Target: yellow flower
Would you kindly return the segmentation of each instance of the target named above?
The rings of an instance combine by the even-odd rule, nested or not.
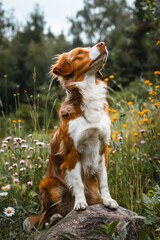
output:
[[[118,113],[114,113],[113,116],[118,116]]]
[[[131,102],[126,103],[129,105],[133,105],[133,102],[129,101]]]
[[[132,135],[137,136],[138,136],[138,133],[135,133]]]
[[[109,81],[109,78],[105,78],[104,81],[107,82]]]
[[[152,124],[152,128],[155,128],[157,126],[153,125]]]
[[[157,47],[159,45],[160,45],[160,40],[156,42]]]
[[[115,136],[116,135],[120,133],[117,131],[114,132]]]
[[[111,147],[108,147],[108,151],[112,149]]]
[[[108,108],[108,111],[111,112],[116,113],[116,110]]]
[[[17,121],[16,120],[12,120],[12,123],[17,123]]]
[[[148,86],[154,85],[153,84],[153,83],[149,83]]]
[[[132,113],[136,112],[134,111],[136,110],[131,110]]]
[[[144,80],[146,81],[143,83],[148,84],[151,82],[149,80]]]
[[[127,126],[127,124],[123,124],[123,128],[126,128]]]
[[[156,75],[160,74],[160,71],[155,71],[154,74]]]
[[[149,110],[147,109],[145,109],[143,110],[144,114],[148,115]]]
[[[156,103],[153,105],[158,108],[160,106],[160,102]]]
[[[149,119],[147,118],[143,118],[142,121],[142,123],[145,123],[149,121]]]
[[[117,120],[119,119],[117,117],[113,117],[112,119],[111,117],[111,122],[115,122],[113,121]]]
[[[158,132],[157,135],[160,136],[160,132]]]
[[[23,121],[22,120],[18,120],[19,123],[23,123]]]
[[[147,141],[150,139],[148,138],[144,139]]]
[[[156,89],[160,88],[160,86],[158,85],[155,86]]]
[[[142,112],[138,112],[138,113],[142,118],[144,114],[143,110]]]
[[[152,136],[153,139],[157,138],[155,137],[157,136]]]
[[[152,103],[156,100],[152,99],[151,102]]]
[[[112,137],[113,141],[115,139],[116,135],[113,134]]]
[[[156,95],[158,93],[156,91],[153,91],[149,92],[149,95]]]
[[[114,79],[114,75],[110,75],[109,77],[110,79]]]

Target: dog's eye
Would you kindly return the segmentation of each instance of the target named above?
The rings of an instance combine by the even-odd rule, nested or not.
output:
[[[81,50],[79,53],[78,51],[78,55],[81,55],[82,54]]]

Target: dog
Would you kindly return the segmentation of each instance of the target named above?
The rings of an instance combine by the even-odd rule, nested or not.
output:
[[[108,104],[106,100],[106,86],[103,81],[98,80],[98,76],[106,61],[108,56],[108,51],[104,42],[101,42],[90,48],[76,48],[59,56],[56,64],[52,66],[51,71],[52,75],[58,77],[62,85],[66,90],[67,96],[62,104],[59,112],[60,122],[60,126],[51,139],[50,145],[49,162],[46,178],[42,179],[39,186],[41,206],[41,211],[39,215],[30,217],[25,220],[23,226],[29,232],[34,226],[37,227],[41,220],[42,225],[50,221],[52,216],[61,216],[63,217],[73,209],[78,210],[85,210],[88,205],[96,204],[101,202],[107,207],[114,209],[118,208],[117,202],[111,198],[107,181],[107,168],[108,154],[107,149],[111,133],[111,123],[108,111]]]

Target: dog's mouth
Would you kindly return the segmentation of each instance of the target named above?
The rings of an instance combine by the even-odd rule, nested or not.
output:
[[[107,59],[108,54],[106,50],[102,52],[97,58],[92,61],[89,65],[91,67],[101,60],[104,62],[102,63],[105,63]]]

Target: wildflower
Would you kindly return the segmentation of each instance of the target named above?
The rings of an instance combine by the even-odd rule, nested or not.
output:
[[[31,151],[35,149],[33,147],[29,147],[29,151]]]
[[[12,158],[12,160],[15,160],[16,159],[14,155]]]
[[[118,116],[118,113],[114,113],[113,116],[116,116],[114,117]]]
[[[26,140],[22,139],[21,138],[21,143],[26,143]]]
[[[146,81],[143,83],[148,84],[151,82],[149,80],[144,80]]]
[[[27,184],[28,186],[32,186],[33,184],[33,182],[32,181],[28,181]]]
[[[153,84],[154,83],[149,83],[148,86],[152,86]]]
[[[131,110],[132,113],[136,112],[134,111],[136,110]]]
[[[132,135],[137,136],[138,136],[138,133],[135,133]]]
[[[160,40],[156,42],[157,47],[159,45],[160,45]]]
[[[26,170],[26,168],[20,168],[19,171],[21,172]]]
[[[157,136],[152,136],[153,139],[157,138],[155,137]]]
[[[19,119],[18,122],[20,123],[22,123],[25,122]]]
[[[144,124],[150,120],[147,118],[143,118],[142,121],[143,125]]]
[[[127,126],[127,124],[123,124],[123,128],[126,128]]]
[[[115,131],[114,134],[116,134],[116,135],[120,133],[117,131]]]
[[[144,157],[147,157],[147,154],[144,154]]]
[[[9,136],[4,139],[7,141],[8,141],[13,138],[10,136]]]
[[[17,123],[17,121],[16,120],[12,120],[12,123]]]
[[[152,124],[152,128],[155,128],[157,126],[153,125]]]
[[[112,137],[113,141],[115,139],[116,135],[113,134]]]
[[[18,176],[18,173],[17,172],[12,175],[14,176]]]
[[[160,132],[158,132],[157,135],[160,136]]]
[[[15,140],[13,141],[17,142],[21,141],[21,138],[17,137],[13,139]]]
[[[137,144],[135,142],[134,147],[137,147]]]
[[[35,144],[37,142],[39,141],[36,139],[34,139]]]
[[[152,103],[156,100],[152,99],[151,102]]]
[[[126,103],[129,105],[133,105],[133,102],[129,101],[131,102]]]
[[[5,151],[2,149],[0,149],[0,153],[3,153]]]
[[[156,95],[158,93],[156,91],[153,91],[149,92],[149,95]]]
[[[45,143],[43,142],[37,142],[36,145],[41,146],[45,146]]]
[[[156,89],[160,88],[160,85],[156,85],[155,87]]]
[[[3,144],[7,144],[9,142],[5,140],[6,141],[2,141]]]
[[[32,136],[32,134],[28,134],[28,137],[31,138]]]
[[[111,117],[111,122],[115,122],[113,121],[117,120],[119,119],[117,117],[113,117],[112,119]]]
[[[5,162],[6,167],[8,164],[9,166],[9,162]]]
[[[109,81],[109,78],[105,78],[104,81],[107,82]]]
[[[152,161],[152,158],[148,158],[148,161]]]
[[[22,144],[21,147],[24,148],[28,148],[28,145],[26,144]]]
[[[7,196],[8,194],[8,192],[2,192],[1,194],[0,192],[0,196]]]
[[[138,112],[138,113],[142,118],[144,114],[143,110],[142,112]]]
[[[16,168],[18,165],[17,163],[14,163],[13,166],[14,167]]]
[[[8,169],[9,171],[13,170],[13,167],[11,165]]]
[[[110,75],[109,77],[110,79],[114,79],[115,78],[114,75]]]
[[[20,164],[24,165],[23,164],[26,162],[24,160],[20,160]]]
[[[149,138],[144,139],[147,141],[149,141]]]
[[[8,145],[8,149],[11,149],[11,147],[12,146]]]
[[[3,148],[8,146],[6,145],[8,144],[2,144],[1,147],[3,147]]]
[[[5,191],[6,191],[10,189],[11,188],[10,185],[7,185],[0,188]]]
[[[143,129],[139,130],[140,133],[144,133],[145,131],[145,129]]]
[[[27,159],[30,159],[32,157],[29,155],[28,154]]]
[[[49,159],[46,159],[46,163],[50,162],[49,161]],[[112,149],[110,148],[108,148],[108,151]]]
[[[15,214],[15,209],[12,207],[7,207],[9,208],[5,208],[4,211],[5,216],[9,217]]]
[[[15,178],[14,180],[13,178],[13,183],[17,184],[18,182],[19,184],[19,179]]]
[[[160,71],[155,71],[154,74],[156,75],[160,74]]]
[[[124,137],[118,136],[118,140],[120,140],[120,141],[124,139],[122,138]]]
[[[160,106],[160,102],[156,103],[153,105],[158,108]]]
[[[142,144],[145,144],[145,141],[143,140],[142,139],[140,143]]]
[[[148,115],[149,110],[147,109],[145,109],[143,110],[144,114]]]

